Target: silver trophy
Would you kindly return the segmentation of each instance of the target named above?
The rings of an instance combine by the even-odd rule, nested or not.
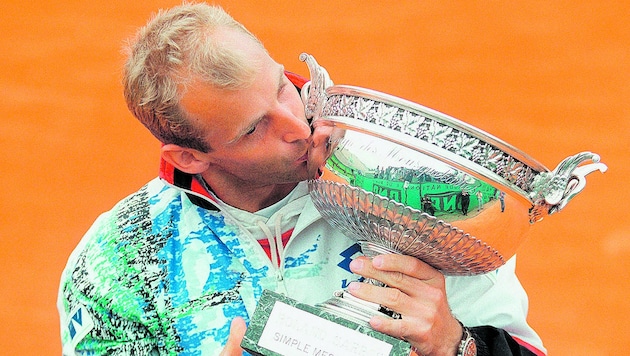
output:
[[[307,183],[316,208],[328,222],[359,243],[364,255],[371,257],[380,254],[403,254],[413,256],[429,264],[446,275],[474,275],[489,272],[503,265],[516,251],[523,241],[529,225],[561,209],[584,188],[586,175],[596,170],[607,170],[596,154],[585,152],[567,158],[552,172],[524,153],[502,141],[464,122],[412,102],[368,89],[333,84],[327,72],[309,54],[301,54],[300,59],[308,64],[311,80],[303,86],[301,94],[307,116],[313,126],[313,139],[328,144],[308,158],[315,167],[323,166],[322,176]],[[376,355],[408,356],[411,349],[409,343],[372,330],[368,322],[375,314],[399,319],[399,314],[378,304],[363,301],[340,289],[328,300],[315,306],[307,305],[270,291],[264,291],[241,345],[253,355],[274,355],[334,354],[356,356]],[[381,282],[369,279],[364,282],[384,286]]]
[[[386,253],[403,254],[413,256],[429,264],[446,275],[474,275],[489,272],[501,266],[514,254],[525,238],[525,233],[530,225],[560,210],[585,187],[585,175],[597,170],[604,172],[607,168],[595,153],[583,152],[564,159],[553,172],[523,152],[495,137],[457,119],[415,103],[376,91],[357,87],[333,84],[328,74],[311,55],[303,53],[300,57],[308,66],[312,80],[303,87],[301,96],[315,133],[328,136],[328,148],[323,176],[308,182],[310,193],[317,208],[328,222],[359,243],[364,254],[369,257]],[[365,323],[375,314],[383,313],[395,317],[399,316],[377,305],[359,300],[340,290],[331,299],[318,306]],[[379,281],[368,280],[366,282],[382,285]]]

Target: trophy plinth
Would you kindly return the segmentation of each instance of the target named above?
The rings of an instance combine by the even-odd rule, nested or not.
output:
[[[278,294],[265,290],[257,306],[241,346],[254,355],[274,356],[278,355],[287,356],[331,356],[335,355],[354,356],[409,356],[411,349],[410,345],[403,341],[375,331],[362,323],[344,317],[325,309],[299,303],[294,300]]]
[[[559,211],[585,187],[586,175],[598,170],[604,172],[607,168],[593,152],[583,152],[566,158],[552,171],[528,155],[503,141],[475,127],[442,113],[406,100],[368,89],[333,84],[324,68],[320,67],[312,56],[303,53],[299,59],[307,63],[312,78],[301,90],[307,118],[313,127],[313,137],[324,137],[327,142],[326,152],[318,156],[324,169],[321,176],[308,182],[312,200],[324,219],[357,242],[368,257],[386,253],[393,253],[414,256],[447,275],[477,275],[495,270],[513,256],[524,241],[529,226],[549,215]],[[317,306],[317,310],[338,315],[344,319],[365,327],[372,316],[381,315],[397,318],[398,314],[373,303],[361,301],[344,291],[338,291],[333,297]]]

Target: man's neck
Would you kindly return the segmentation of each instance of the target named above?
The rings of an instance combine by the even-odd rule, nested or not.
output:
[[[290,183],[262,186],[255,187],[242,184],[233,184],[217,182],[214,181],[211,183],[204,177],[206,183],[215,195],[223,202],[235,208],[253,213],[270,206],[280,201],[284,198],[296,187],[298,183]]]

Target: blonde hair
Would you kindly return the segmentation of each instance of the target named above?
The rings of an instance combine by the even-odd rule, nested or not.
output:
[[[171,143],[205,152],[211,149],[204,138],[204,132],[190,123],[185,112],[179,104],[187,83],[194,79],[203,81],[219,88],[234,89],[247,85],[251,78],[252,66],[236,53],[211,36],[219,29],[234,29],[248,35],[263,47],[259,40],[243,26],[218,6],[211,6],[204,3],[192,4],[185,4],[166,10],[161,10],[150,19],[146,25],[138,30],[135,37],[127,46],[127,60],[124,68],[123,79],[124,93],[128,108],[161,142],[167,144]]]

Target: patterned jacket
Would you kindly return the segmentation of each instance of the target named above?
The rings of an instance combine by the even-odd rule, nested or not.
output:
[[[334,292],[359,277],[349,272],[349,261],[361,253],[358,245],[323,220],[311,201],[305,182],[300,183],[289,197],[279,203],[279,208],[269,216],[240,211],[221,203],[197,177],[185,174],[162,161],[160,176],[123,200],[98,218],[71,255],[61,278],[58,302],[64,355],[218,355],[227,339],[231,319],[240,315],[248,321],[263,290],[269,289],[310,305],[328,300]],[[544,350],[539,338],[526,322],[527,297],[515,274],[515,259],[496,271],[475,277],[446,277],[447,295],[453,314],[467,326],[478,326],[478,342],[492,351],[514,346],[514,339],[531,350]],[[267,241],[270,247],[268,256],[258,240]]]

